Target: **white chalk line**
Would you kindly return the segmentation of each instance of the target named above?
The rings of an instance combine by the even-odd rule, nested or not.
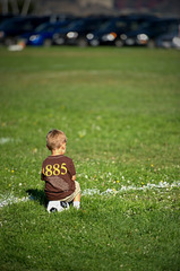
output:
[[[20,140],[9,137],[1,137],[0,140],[0,144],[3,145],[7,143],[19,142]]]
[[[0,144],[5,144],[9,142],[13,142],[15,140],[12,138],[7,137],[3,137],[1,138],[0,139]]]
[[[25,197],[21,198],[16,197],[11,194],[7,197],[7,195],[5,198],[5,196],[1,198],[0,199],[0,208],[1,208],[8,205],[15,203],[24,202],[29,200],[29,197]]]
[[[93,195],[97,194],[99,195],[114,194],[121,193],[129,191],[142,191],[156,189],[160,189],[164,188],[171,189],[175,187],[180,187],[180,181],[176,181],[178,182],[172,182],[174,183],[170,184],[166,182],[160,182],[157,184],[153,184],[149,183],[140,187],[138,187],[134,185],[127,186],[123,186],[119,189],[118,190],[112,189],[108,189],[102,192],[100,190],[96,189],[87,189],[82,192],[82,195]]]
[[[109,195],[116,194],[131,191],[141,191],[157,189],[162,189],[166,188],[167,189],[171,189],[176,187],[180,187],[180,181],[178,181],[171,184],[170,184],[166,182],[159,182],[159,184],[152,184],[148,183],[148,184],[141,187],[138,187],[133,185],[127,186],[122,186],[119,190],[111,189],[110,188],[102,192],[100,190],[96,189],[85,189],[82,193],[83,196],[90,195],[88,196],[99,195],[106,195],[111,194]],[[30,196],[21,198],[16,197],[11,194],[7,195],[4,196],[0,195],[0,208],[2,208],[5,206],[15,203],[25,202],[31,200],[38,200]]]

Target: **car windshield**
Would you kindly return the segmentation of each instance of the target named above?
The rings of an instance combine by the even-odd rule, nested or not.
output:
[[[109,30],[114,28],[119,29],[125,29],[127,26],[128,22],[125,20],[114,20],[110,21],[107,21],[101,24],[100,30],[102,31]]]
[[[151,22],[145,21],[132,20],[132,22],[131,20],[129,26],[130,30],[135,31],[139,29],[139,27],[144,28],[148,27],[150,23]]]
[[[52,32],[58,29],[62,29],[67,27],[70,23],[69,21],[62,21],[64,22],[59,23],[61,22],[55,23],[44,23],[35,28],[35,32],[37,33],[42,32]]]
[[[32,23],[28,21],[26,22],[24,22],[20,20],[18,21],[5,22],[7,23],[3,25],[2,24],[0,28],[3,29],[5,29],[7,31],[12,29],[16,29],[25,30],[27,31],[32,29]]]
[[[112,26],[112,21],[107,21],[103,23],[102,22],[100,29],[100,30],[104,30],[108,28],[110,28],[111,24]]]
[[[11,20],[12,19],[8,20],[9,19],[6,20],[0,24],[0,28],[3,29],[8,29],[6,30],[10,29],[16,25],[18,26],[22,24],[22,21],[20,20],[13,20],[15,19]]]
[[[2,29],[6,31],[11,31],[12,29],[16,29],[26,31],[32,31],[33,28],[37,22],[34,20],[30,18],[30,19],[19,18],[15,18],[17,19],[7,20],[0,25],[0,29]]]
[[[166,31],[166,30],[171,28],[175,25],[174,22],[166,21],[154,21],[145,28],[143,29],[151,30],[151,29],[155,31],[156,32],[162,31],[162,32]]]
[[[44,23],[42,24],[41,24],[35,28],[35,32],[39,32],[43,31],[47,29],[52,25],[48,23]]]
[[[68,29],[73,29],[73,28],[82,26],[84,23],[84,21],[82,20],[74,20],[76,21],[72,22],[67,26],[64,26]]]

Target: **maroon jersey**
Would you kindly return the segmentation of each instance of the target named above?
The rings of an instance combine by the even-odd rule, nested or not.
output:
[[[72,194],[75,190],[75,183],[72,179],[72,175],[76,175],[76,171],[74,165],[74,164],[71,158],[62,155],[58,155],[56,156],[50,156],[46,158],[43,162],[42,166],[42,170],[41,179],[46,182],[45,183],[45,192],[47,197],[49,201],[56,200],[61,200]]]

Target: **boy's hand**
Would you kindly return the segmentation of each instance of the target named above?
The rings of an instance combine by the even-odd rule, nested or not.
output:
[[[76,175],[73,175],[72,178],[73,181],[77,180],[76,179]]]

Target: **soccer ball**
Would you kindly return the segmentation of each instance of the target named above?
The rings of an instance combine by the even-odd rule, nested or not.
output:
[[[54,212],[61,212],[61,211],[69,209],[69,204],[67,202],[61,201],[49,201],[47,208],[47,210],[49,213]]]

